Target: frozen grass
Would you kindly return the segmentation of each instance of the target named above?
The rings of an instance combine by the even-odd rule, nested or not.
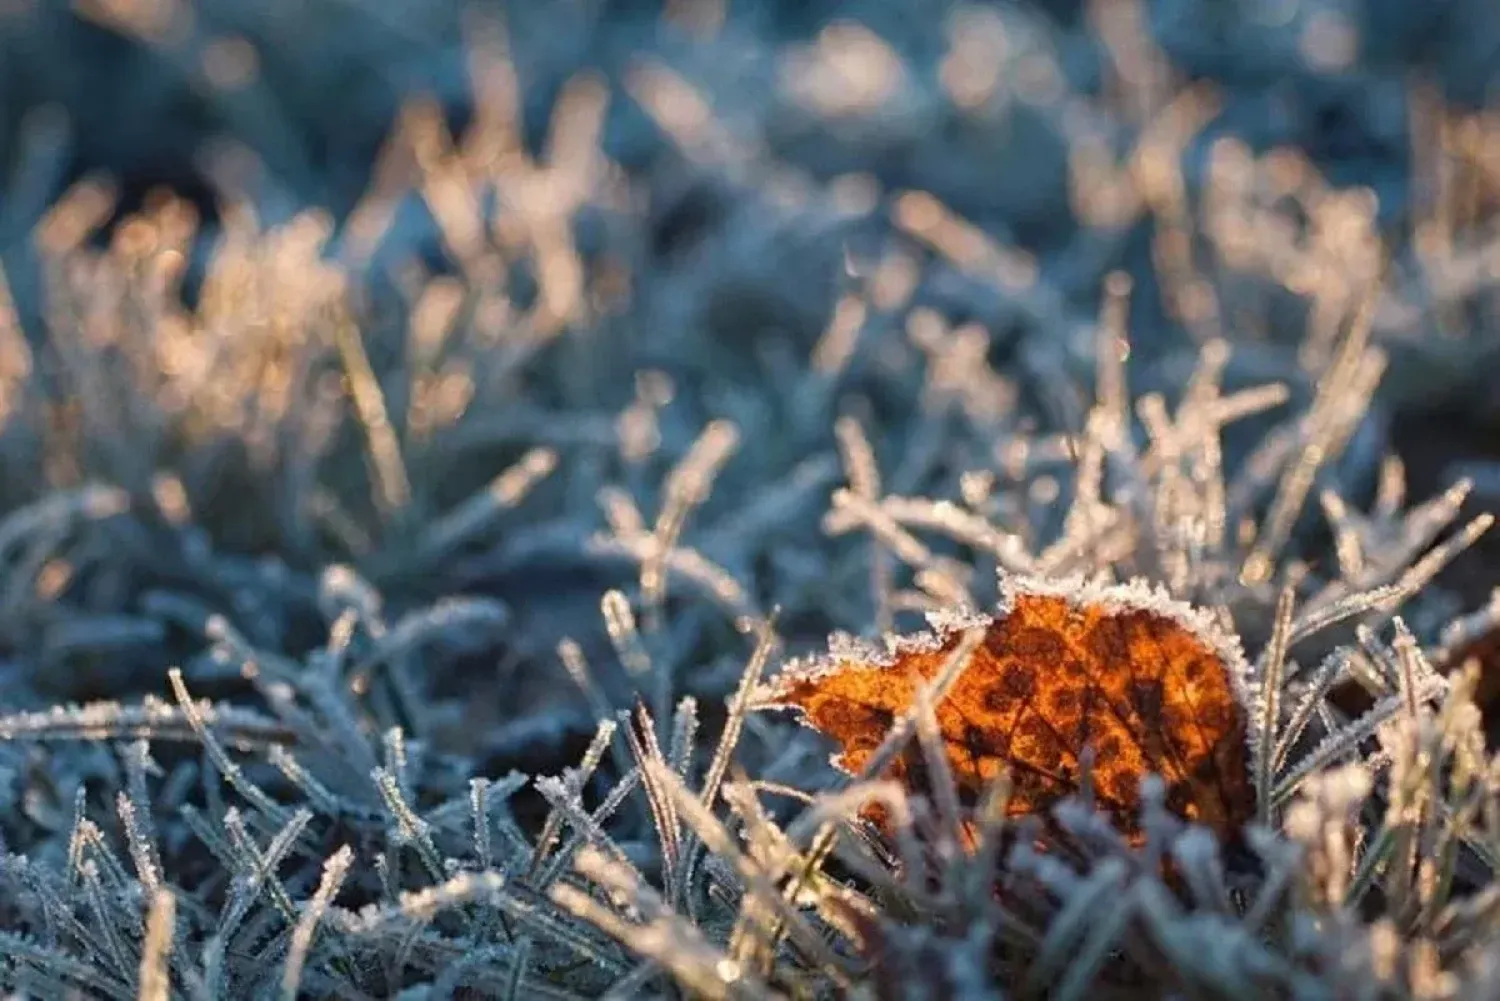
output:
[[[679,3],[633,56],[566,79],[539,144],[524,128],[527,16],[465,21],[472,115],[456,135],[436,102],[408,103],[353,210],[334,220],[298,172],[295,138],[274,138],[276,88],[226,74],[233,146],[204,161],[223,203],[213,221],[168,193],[119,219],[111,181],[94,177],[37,200],[67,132],[34,118],[0,232],[9,292],[0,297],[0,851],[0,984],[22,996],[173,997],[1114,997],[1483,998],[1500,984],[1500,778],[1459,652],[1495,628],[1500,602],[1468,609],[1437,578],[1490,524],[1460,516],[1468,485],[1409,501],[1388,429],[1433,396],[1477,408],[1494,394],[1476,374],[1497,351],[1494,114],[1447,108],[1425,84],[1410,93],[1414,169],[1375,197],[1245,128],[1243,98],[1179,79],[1157,44],[1181,56],[1183,18],[1155,25],[1110,2],[1066,30],[1028,8],[975,9],[912,31],[941,54],[925,61],[850,23],[784,46],[712,4]],[[1241,645],[1258,820],[1235,845],[1180,822],[1146,779],[1142,845],[1131,847],[1083,799],[1058,809],[1053,825],[1005,822],[1003,781],[979,804],[979,846],[961,851],[941,781],[930,803],[874,775],[838,776],[821,741],[753,699],[789,655],[915,629],[923,613],[987,609],[1008,574],[1086,589],[1135,579],[1201,610],[1195,626]],[[226,11],[177,24],[172,4],[84,6],[173,65],[196,65]],[[1334,31],[1303,53],[1324,86],[1356,79]],[[881,753],[934,749],[927,703],[896,726]],[[1301,16],[1257,51],[1289,60],[1307,30]],[[898,822],[884,840],[857,818],[875,800]],[[611,138],[623,119],[650,141]],[[586,59],[531,55],[554,69]]]

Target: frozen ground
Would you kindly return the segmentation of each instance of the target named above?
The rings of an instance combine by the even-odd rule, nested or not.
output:
[[[1444,680],[1491,625],[1494,554],[1474,517],[1499,499],[1500,15],[1486,2],[777,3],[435,3],[0,0],[0,738],[0,983],[24,996],[370,996],[516,995],[822,996],[864,989],[909,997],[1082,996],[1099,985],[1132,996],[1470,997],[1494,976],[1494,777],[1465,685]],[[1234,626],[1257,672],[1248,706],[1265,834],[1223,856],[1157,810],[1144,856],[1068,812],[1062,823],[1087,846],[1072,868],[1016,845],[933,872],[841,842],[827,877],[802,875],[818,825],[859,805],[828,792],[807,815],[783,789],[830,790],[826,745],[729,697],[745,679],[842,631],[865,637],[918,625],[924,607],[993,602],[996,571],[1148,577]],[[1116,925],[1084,904],[1110,894],[1132,902]],[[1003,881],[1015,899],[958,892]]]

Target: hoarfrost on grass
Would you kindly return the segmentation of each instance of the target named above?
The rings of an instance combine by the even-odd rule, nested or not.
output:
[[[1425,395],[1469,392],[1495,345],[1480,319],[1494,308],[1494,121],[1413,87],[1411,229],[1383,254],[1378,200],[1325,181],[1306,154],[1205,130],[1217,112],[1244,114],[1244,95],[1178,80],[1184,24],[1154,24],[1137,5],[1094,3],[1083,32],[1011,4],[932,21],[939,73],[870,29],[837,23],[794,51],[767,44],[718,4],[671,4],[662,31],[699,39],[561,86],[544,143],[529,143],[532,42],[549,21],[467,22],[474,118],[455,135],[439,98],[409,104],[348,217],[295,209],[321,190],[262,78],[205,90],[248,146],[200,158],[223,206],[214,219],[165,194],[118,220],[114,186],[89,176],[52,199],[71,139],[55,118],[28,117],[0,231],[0,451],[7,461],[0,535],[1,984],[19,994],[117,997],[618,996],[815,997],[865,989],[905,996],[1080,998],[1124,982],[1188,996],[1474,997],[1496,974],[1497,772],[1459,656],[1494,629],[1498,607],[1456,608],[1436,576],[1491,526],[1485,514],[1460,523],[1468,482],[1411,505],[1384,426]],[[1168,811],[1159,782],[1142,777],[1142,844],[1131,849],[1084,796],[1044,817],[1006,821],[1004,777],[971,805],[952,790],[932,719],[962,655],[883,740],[874,761],[924,755],[932,790],[833,772],[814,737],[760,712],[781,672],[836,658],[887,658],[919,624],[969,634],[1017,588],[1162,609],[1222,650],[1247,711],[1260,817],[1227,846]],[[189,25],[179,5],[88,5],[87,15],[170,62],[216,30],[259,37],[260,23],[206,1]],[[1005,223],[1072,209],[1053,246],[1023,250]],[[1297,23],[1254,30],[1278,59],[1303,50]],[[847,167],[895,159],[911,166],[906,191]],[[317,77],[351,61],[279,43]],[[661,132],[640,150],[616,136],[643,112]],[[573,57],[543,46],[533,60],[561,81]],[[979,834],[966,852],[949,835],[965,809]],[[1098,66],[1097,94],[1069,85],[1077,65]],[[886,839],[860,819],[873,803],[893,821]],[[999,135],[1020,136],[1037,156],[1008,157]],[[1149,262],[1128,252],[1149,218]],[[425,37],[409,11],[386,26]]]

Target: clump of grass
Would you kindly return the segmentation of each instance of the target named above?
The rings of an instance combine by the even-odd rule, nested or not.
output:
[[[1463,650],[1496,628],[1500,605],[1463,608],[1439,577],[1491,524],[1462,514],[1468,482],[1412,504],[1385,435],[1420,395],[1469,388],[1452,360],[1480,358],[1493,341],[1476,322],[1494,293],[1489,119],[1421,104],[1458,166],[1419,174],[1411,237],[1382,244],[1376,199],[1326,182],[1305,157],[1216,139],[1201,175],[1183,169],[1216,98],[1179,84],[1142,22],[1094,8],[1109,86],[1092,96],[1069,88],[1062,69],[1079,40],[1016,8],[956,18],[936,84],[870,31],[838,25],[795,52],[751,48],[772,95],[745,111],[706,54],[740,49],[742,25],[674,11],[671,30],[700,32],[694,57],[634,59],[618,81],[583,73],[563,88],[541,145],[523,132],[522,85],[497,24],[472,23],[473,119],[455,133],[436,102],[409,104],[347,219],[308,209],[284,218],[220,159],[221,213],[211,222],[168,194],[117,220],[110,182],[86,178],[54,201],[7,264],[44,306],[31,317],[0,293],[0,458],[7,470],[0,527],[0,984],[22,995],[123,997],[711,997],[1482,997],[1495,955],[1496,780]],[[1046,818],[1006,819],[1004,779],[979,804],[973,845],[943,825],[953,789],[918,794],[879,775],[839,776],[816,737],[753,709],[755,691],[783,660],[840,630],[872,639],[938,612],[986,607],[1007,573],[1056,580],[1145,580],[1209,614],[1244,645],[1256,822],[1231,846],[1167,811],[1159,781],[1143,776],[1142,844],[1130,845],[1081,797]],[[1052,142],[1078,225],[1033,253],[966,216],[957,196],[799,161],[799,137],[814,124],[856,162],[882,143],[952,158],[932,119],[972,142],[1013,126]],[[649,165],[616,163],[602,139],[624,100],[656,128]],[[927,755],[927,773],[944,776],[925,701],[886,736],[886,752]],[[860,820],[871,802],[895,820],[890,838]],[[1150,260],[1125,253],[1144,232]]]

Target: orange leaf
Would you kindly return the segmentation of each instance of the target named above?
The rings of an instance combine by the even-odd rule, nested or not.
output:
[[[1235,638],[1224,635],[1208,614],[1141,584],[1101,585],[1007,577],[996,615],[934,620],[934,633],[888,639],[886,651],[836,647],[828,656],[789,664],[758,701],[763,707],[796,709],[806,723],[839,744],[833,764],[852,775],[861,772],[896,720],[913,710],[918,685],[931,681],[968,628],[983,627],[984,639],[935,713],[961,802],[970,808],[1003,768],[1011,773],[1010,815],[1046,814],[1057,801],[1080,792],[1081,761],[1088,746],[1096,753],[1092,773],[1095,801],[1133,842],[1141,840],[1137,815],[1140,780],[1151,771],[1165,779],[1167,807],[1230,838],[1253,814],[1254,798],[1247,765],[1245,694],[1249,670]],[[919,792],[918,757],[902,754],[883,774]]]

